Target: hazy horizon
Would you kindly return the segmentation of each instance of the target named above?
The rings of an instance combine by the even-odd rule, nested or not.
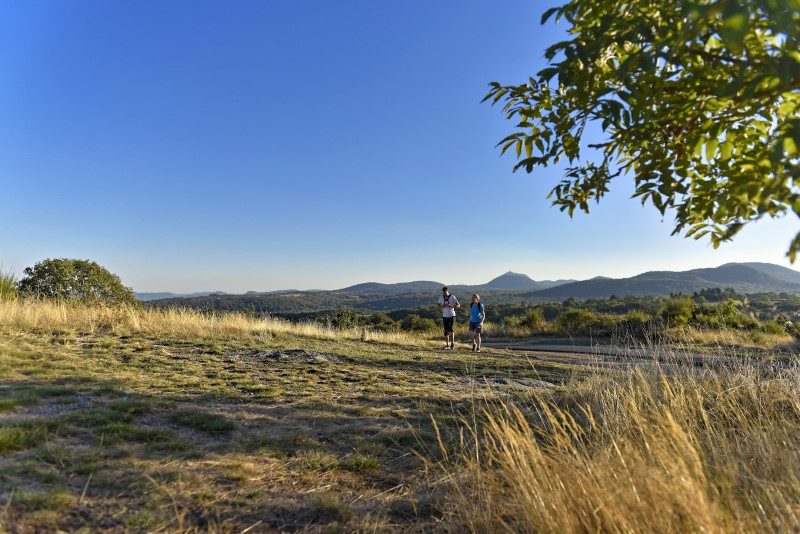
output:
[[[624,278],[637,275],[649,271],[683,271],[700,268],[709,268],[718,267],[724,264],[734,262],[762,262],[762,259],[738,259],[713,264],[691,265],[672,268],[655,267],[622,274],[595,273],[590,275],[574,276],[536,276],[521,270],[509,269],[491,274],[481,279],[473,279],[466,281],[422,276],[393,279],[361,279],[355,278],[351,281],[329,287],[317,286],[298,287],[300,286],[272,287],[267,289],[245,286],[228,289],[213,287],[196,288],[179,291],[175,291],[169,288],[152,290],[133,288],[138,293],[162,293],[167,292],[181,294],[187,294],[199,292],[211,292],[220,291],[233,294],[241,294],[249,291],[264,292],[284,290],[297,290],[301,291],[320,290],[336,290],[362,283],[378,283],[389,284],[418,281],[431,281],[451,285],[481,285],[508,272],[512,272],[527,275],[537,281],[566,279],[585,280],[600,276],[606,276],[612,278]],[[789,263],[771,262],[765,262],[784,266],[800,272],[795,266]]]
[[[562,167],[512,174],[512,157],[499,158],[495,144],[512,128],[496,109],[480,103],[490,81],[519,82],[543,67],[544,47],[560,39],[563,25],[538,26],[541,7],[517,0],[502,3],[458,2],[389,4],[370,2],[241,3],[221,9],[212,4],[187,2],[115,4],[85,1],[8,4],[0,28],[0,173],[9,202],[0,213],[0,265],[17,273],[47,257],[87,258],[101,263],[139,292],[264,291],[283,289],[335,289],[362,282],[399,282],[426,278],[447,283],[482,283],[509,270],[544,279],[630,276],[649,270],[683,270],[738,261],[761,261],[790,266],[784,254],[797,229],[796,220],[762,221],[745,228],[735,241],[713,250],[708,243],[670,236],[672,220],[630,198],[633,184],[622,176],[591,214],[570,218],[550,206],[545,194],[560,180]]]

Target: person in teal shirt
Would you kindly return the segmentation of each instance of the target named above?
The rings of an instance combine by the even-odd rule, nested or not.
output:
[[[472,295],[472,301],[470,305],[470,310],[469,331],[472,337],[473,344],[472,351],[479,352],[481,351],[481,337],[482,329],[485,318],[485,309],[480,300],[480,296],[477,293]]]

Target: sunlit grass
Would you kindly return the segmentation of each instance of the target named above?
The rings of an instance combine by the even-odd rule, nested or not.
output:
[[[605,368],[525,358],[522,354],[493,349],[477,354],[465,350],[444,352],[414,334],[380,334],[358,329],[342,330],[243,315],[140,308],[109,308],[22,299],[0,303],[0,416],[7,418],[0,428],[0,494],[6,499],[0,527],[23,524],[30,530],[78,530],[85,512],[89,526],[171,531],[201,530],[240,531],[258,523],[279,530],[383,531],[387,530],[508,531],[791,531],[800,529],[800,382],[786,355],[778,362],[715,370],[678,358],[663,367],[639,357],[640,369]],[[686,336],[680,350],[691,351],[701,342]],[[723,351],[722,338],[705,335]]]
[[[635,371],[616,377],[601,375],[576,385],[555,398],[539,397],[529,404],[507,403],[485,407],[482,422],[468,425],[470,438],[443,464],[453,523],[472,532],[512,531],[523,532],[637,532],[796,531],[800,525],[800,383],[796,370],[766,378],[754,369],[741,369],[728,373],[690,374],[673,369],[648,373]]]
[[[210,314],[188,309],[158,309],[135,306],[118,306],[114,307],[91,305],[75,302],[61,302],[27,299],[0,301],[0,325],[21,328],[34,328],[48,330],[76,330],[89,333],[103,331],[115,334],[137,333],[155,337],[214,340],[235,338],[240,336],[255,337],[261,336],[290,335],[328,340],[342,339],[410,345],[425,345],[430,343],[424,336],[401,332],[378,332],[360,327],[338,329],[311,322],[295,323],[279,318],[258,318],[239,313]]]
[[[14,299],[17,295],[17,283],[16,278],[13,272],[7,271],[0,266],[0,301]]]

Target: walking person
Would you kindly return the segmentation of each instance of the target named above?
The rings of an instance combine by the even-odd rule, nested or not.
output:
[[[472,338],[472,351],[477,352],[481,352],[481,336],[483,325],[485,318],[485,309],[480,300],[480,295],[476,293],[472,295],[472,300],[470,306],[470,310],[469,331]]]
[[[438,307],[442,312],[444,332],[446,343],[444,349],[454,349],[454,324],[456,313],[456,309],[461,307],[455,295],[450,294],[448,287],[442,287],[442,294],[438,300]]]

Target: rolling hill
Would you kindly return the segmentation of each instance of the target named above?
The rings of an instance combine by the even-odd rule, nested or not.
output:
[[[526,293],[525,297],[552,298],[606,298],[614,295],[621,296],[644,295],[667,295],[678,292],[691,292],[710,287],[725,287],[744,293],[771,292],[800,292],[800,273],[777,265],[760,263],[730,263],[714,268],[703,268],[686,271],[650,271],[632,277],[619,279],[599,278],[570,283],[542,290]]]
[[[144,301],[151,301],[178,298],[203,297],[211,295],[227,295],[228,293],[220,291],[210,291],[206,292],[197,292],[186,294],[180,294],[169,292],[135,292],[134,295],[137,300]]]
[[[484,284],[478,285],[450,285],[453,291],[463,303],[468,302],[471,292],[480,292],[484,301],[500,304],[507,303],[559,301],[568,298],[606,298],[612,296],[662,296],[680,292],[692,292],[715,287],[730,288],[742,293],[787,292],[800,293],[800,272],[773,264],[754,262],[750,263],[731,263],[712,268],[702,268],[685,271],[650,271],[632,277],[615,279],[600,276],[584,281],[559,280],[555,281],[536,281],[523,274],[508,272]],[[219,292],[193,296],[164,298],[150,301],[150,305],[162,307],[186,307],[205,310],[240,311],[283,314],[316,312],[346,307],[374,311],[387,311],[433,305],[443,283],[422,280],[389,284],[373,282],[358,284],[338,290],[292,290],[234,295]]]
[[[439,282],[429,281],[411,281],[413,282],[393,283],[381,283],[373,282],[361,283],[338,290],[341,292],[361,294],[370,293],[397,294],[420,292],[435,292],[440,290],[443,284]]]

